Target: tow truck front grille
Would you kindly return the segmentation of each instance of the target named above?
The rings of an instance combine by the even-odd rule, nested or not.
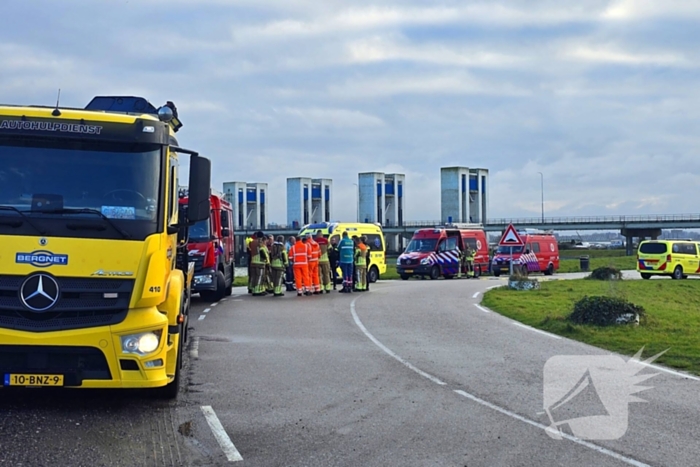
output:
[[[55,306],[46,312],[34,312],[24,307],[19,296],[19,291],[26,276],[6,276],[0,276],[0,327],[10,329],[29,331],[51,331],[92,327],[116,324],[125,319],[134,285],[134,280],[118,279],[70,278],[55,277],[59,287],[60,294]]]

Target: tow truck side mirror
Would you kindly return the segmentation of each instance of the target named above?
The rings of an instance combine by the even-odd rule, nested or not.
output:
[[[222,231],[222,237],[226,238],[230,237],[230,230],[227,228],[223,228]]]
[[[210,201],[211,163],[209,159],[193,154],[190,158],[190,164],[188,194],[188,208],[187,217],[188,223],[193,224],[200,221],[208,219],[210,215]]]

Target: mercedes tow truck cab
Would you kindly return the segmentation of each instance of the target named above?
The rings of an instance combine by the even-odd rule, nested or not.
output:
[[[185,343],[194,265],[189,261],[182,235],[189,225],[209,217],[210,161],[196,152],[179,147],[175,134],[182,126],[173,103],[155,109],[145,98],[126,96],[95,97],[85,108],[0,105],[0,269],[0,386],[5,387],[127,388],[151,388],[167,399],[178,395],[182,350]],[[178,206],[179,157],[189,156],[189,201],[184,213]]]

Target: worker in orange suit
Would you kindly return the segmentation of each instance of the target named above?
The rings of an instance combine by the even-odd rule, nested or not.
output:
[[[310,246],[309,251],[309,273],[312,289],[312,293],[317,295],[321,293],[319,269],[319,262],[321,254],[320,246],[313,238],[311,234],[307,234],[307,244]]]
[[[293,262],[294,276],[297,293],[297,296],[307,295],[311,295],[308,265],[308,247],[305,237],[299,237],[294,245],[291,246],[290,251],[290,257]]]

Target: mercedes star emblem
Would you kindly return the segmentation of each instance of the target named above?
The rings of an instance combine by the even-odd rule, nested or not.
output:
[[[46,311],[55,305],[59,297],[59,289],[58,284],[54,278],[46,274],[37,274],[29,277],[25,280],[20,289],[20,298],[25,307],[36,312],[42,312]]]

